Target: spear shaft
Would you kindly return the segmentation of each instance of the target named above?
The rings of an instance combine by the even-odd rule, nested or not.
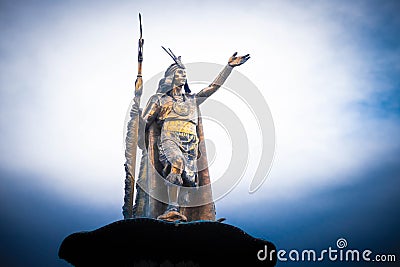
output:
[[[135,83],[135,94],[133,103],[131,108],[130,117],[127,127],[125,154],[126,161],[124,165],[126,174],[125,181],[125,193],[124,200],[123,213],[124,219],[128,219],[133,217],[133,200],[135,181],[135,176],[136,158],[138,143],[138,135],[140,114],[139,110],[140,104],[140,99],[142,94],[143,86],[142,73],[143,51],[143,47],[144,41],[142,37],[142,32],[141,15],[139,12],[140,36],[138,43],[138,70],[137,77]]]

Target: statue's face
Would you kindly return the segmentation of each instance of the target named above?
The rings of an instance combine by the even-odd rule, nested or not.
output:
[[[185,84],[187,79],[186,78],[186,71],[183,69],[179,69],[175,71],[173,83],[173,87],[181,87]]]

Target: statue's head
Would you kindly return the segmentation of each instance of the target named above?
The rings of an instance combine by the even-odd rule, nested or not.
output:
[[[180,68],[176,70],[175,69],[174,76],[172,83],[172,87],[183,87],[186,83],[187,82],[186,75],[186,70]]]
[[[170,91],[175,87],[180,87],[184,86],[185,91],[186,93],[190,93],[191,92],[188,85],[186,76],[186,72],[185,67],[181,61],[181,56],[177,57],[173,54],[171,50],[167,50],[163,47],[164,50],[174,59],[175,63],[170,65],[165,72],[164,77],[159,82],[159,86],[157,92],[160,93],[166,93]]]

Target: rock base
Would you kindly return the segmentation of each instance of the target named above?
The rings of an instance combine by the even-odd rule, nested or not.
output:
[[[59,257],[77,267],[94,266],[223,266],[276,266],[276,253],[270,258],[260,261],[256,255],[267,246],[268,251],[277,250],[271,242],[261,239],[252,237],[237,227],[228,224],[212,221],[181,222],[177,223],[169,222],[147,218],[137,218],[118,221],[90,232],[80,232],[72,234],[64,239],[59,249]]]

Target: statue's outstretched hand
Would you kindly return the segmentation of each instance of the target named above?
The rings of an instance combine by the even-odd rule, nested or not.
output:
[[[235,52],[229,59],[228,64],[232,67],[239,66],[245,63],[250,57],[249,53],[243,56],[238,56],[237,58],[237,52]]]

